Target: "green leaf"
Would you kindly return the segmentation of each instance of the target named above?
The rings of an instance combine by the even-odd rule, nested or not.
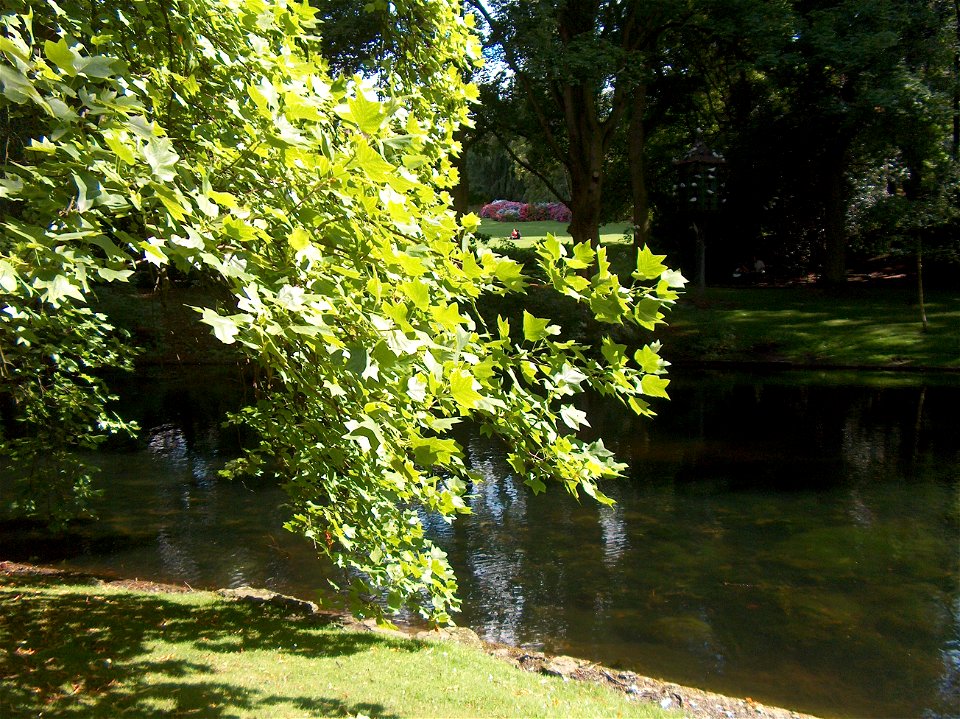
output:
[[[559,335],[560,329],[558,326],[550,324],[550,319],[537,318],[524,309],[523,316],[523,329],[525,340],[532,342],[536,342],[544,339],[552,335]]]
[[[522,266],[514,260],[506,258],[500,258],[497,263],[494,272],[495,276],[509,289],[513,291],[519,291],[523,289],[525,282],[525,278],[522,272]]]
[[[169,182],[176,178],[175,167],[180,158],[174,150],[171,142],[168,138],[152,137],[141,149],[141,154],[150,166],[153,173],[161,182]]]
[[[524,480],[524,484],[531,488],[535,495],[538,495],[546,491],[546,484],[542,480],[535,476],[529,476]]]
[[[233,344],[236,340],[236,338],[239,333],[239,329],[233,319],[221,315],[209,308],[203,308],[202,313],[201,321],[212,327],[215,337],[224,344]]]
[[[590,306],[596,318],[600,321],[612,324],[617,324],[622,323],[627,307],[622,297],[616,293],[612,293],[605,295],[595,296],[590,299]]]
[[[400,285],[399,289],[407,298],[411,300],[418,309],[425,310],[430,304],[430,291],[428,286],[418,279]]]
[[[21,104],[28,100],[40,105],[50,116],[54,115],[53,111],[49,104],[42,98],[37,90],[26,76],[14,68],[9,66],[4,63],[0,63],[0,91],[6,98],[15,103]],[[31,149],[42,149],[44,144],[33,139]],[[35,147],[38,143],[42,147]]]
[[[657,324],[663,320],[664,316],[660,311],[662,304],[658,301],[650,297],[641,299],[637,302],[634,308],[634,318],[638,324],[647,329],[654,330]]]
[[[665,270],[661,275],[661,280],[666,282],[669,288],[682,288],[686,285],[688,281],[680,272],[672,270]]]
[[[79,287],[70,282],[69,278],[63,275],[57,275],[50,281],[37,281],[36,286],[44,290],[42,296],[44,301],[56,306],[60,306],[63,298],[69,297],[82,302],[84,299],[83,293]]]
[[[454,440],[432,437],[412,439],[411,446],[414,452],[416,464],[427,467],[439,464],[447,464],[451,458],[460,454],[460,448]]]
[[[622,366],[625,360],[626,345],[616,343],[608,337],[604,337],[602,341],[601,352],[604,357],[611,366],[616,367]]]
[[[609,281],[612,276],[609,272],[610,264],[607,258],[607,251],[606,247],[602,246],[596,250],[597,270],[596,278],[602,281]]]
[[[474,233],[479,229],[481,222],[480,218],[475,213],[471,212],[460,217],[460,226],[466,231],[470,233]]]
[[[7,292],[11,293],[15,292],[18,286],[18,276],[12,265],[4,260],[0,260],[0,288]]]
[[[390,181],[392,173],[396,173],[396,167],[387,161],[363,140],[359,139],[355,141],[355,153],[347,166],[359,169],[369,178],[375,182],[382,183]]]
[[[127,281],[130,276],[134,274],[133,270],[126,269],[118,270],[114,270],[106,267],[102,267],[97,270],[98,275],[102,278],[108,281]]]
[[[650,407],[649,403],[644,400],[634,397],[630,397],[628,401],[629,407],[639,416],[645,416],[651,414],[649,407]]]
[[[46,57],[70,77],[74,77],[78,74],[77,67],[77,63],[80,58],[78,53],[69,47],[65,39],[61,38],[58,42],[46,41],[44,44],[44,53]]]
[[[174,191],[165,186],[153,183],[152,186],[157,196],[168,211],[176,220],[182,222],[192,210],[188,203]]]
[[[382,105],[378,102],[368,100],[365,96],[359,93],[356,97],[348,98],[345,106],[341,105],[334,109],[337,115],[344,119],[357,125],[362,132],[372,135],[378,131],[386,118],[386,114],[382,111]]]
[[[641,390],[644,395],[658,397],[669,398],[665,390],[671,380],[654,375],[648,374],[641,379]]]
[[[288,236],[288,242],[294,251],[299,252],[310,246],[310,236],[307,231],[300,227],[295,227]]]
[[[127,143],[130,141],[126,133],[121,134],[115,131],[106,131],[103,135],[105,141],[110,149],[125,163],[133,166],[136,162],[136,157],[134,151],[134,147]]]
[[[582,242],[574,245],[574,256],[567,260],[567,265],[572,269],[586,269],[592,265],[596,257],[596,253],[589,242]]]
[[[560,411],[561,418],[565,425],[574,430],[578,430],[582,426],[589,426],[586,413],[578,409],[571,405],[564,405]]]
[[[538,248],[538,253],[549,261],[555,262],[560,259],[564,252],[564,250],[558,239],[552,234],[548,234],[545,240],[543,240]]]
[[[77,200],[77,210],[81,213],[85,213],[94,205],[95,201],[100,194],[100,184],[95,177],[89,175],[84,178],[74,173],[73,180],[78,189]]]
[[[462,324],[466,324],[466,319],[460,314],[458,306],[454,303],[450,303],[446,305],[435,305],[430,308],[430,313],[434,320],[445,329],[452,330]]]
[[[78,72],[88,77],[103,79],[110,77],[115,73],[115,68],[118,62],[115,58],[99,55],[81,57],[76,61],[75,66]]]
[[[661,262],[666,258],[666,255],[654,255],[646,245],[637,254],[636,270],[633,274],[633,277],[639,280],[648,280],[660,278],[662,273],[668,268]]]
[[[451,396],[459,407],[462,414],[474,409],[483,397],[477,390],[480,386],[479,382],[468,372],[464,370],[459,370],[451,374],[449,378]]]
[[[657,352],[652,349],[650,345],[646,345],[642,349],[635,351],[634,358],[640,368],[644,373],[653,374],[662,370],[663,363]]]

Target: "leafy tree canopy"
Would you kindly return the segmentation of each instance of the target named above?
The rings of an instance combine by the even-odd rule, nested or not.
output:
[[[463,497],[472,475],[450,430],[464,420],[506,441],[510,465],[536,493],[553,483],[608,503],[596,484],[623,469],[600,442],[582,442],[575,432],[588,421],[573,401],[584,390],[614,397],[640,414],[652,414],[646,398],[665,396],[664,364],[654,343],[633,354],[609,339],[596,349],[570,341],[555,321],[525,313],[521,322],[486,325],[475,307],[480,296],[524,292],[528,282],[519,264],[470,243],[476,217],[457,220],[449,208],[456,130],[466,122],[475,90],[462,80],[479,49],[457,2],[373,1],[368,11],[388,15],[389,51],[366,76],[332,76],[321,49],[314,7],[292,0],[203,0],[78,3],[32,2],[2,16],[0,95],[9,143],[21,149],[8,156],[0,184],[0,345],[3,351],[0,390],[14,409],[2,446],[26,472],[47,461],[49,447],[95,441],[125,426],[105,411],[106,393],[96,368],[129,364],[132,350],[87,303],[99,284],[127,282],[139,265],[204,274],[229,291],[230,302],[196,314],[214,334],[264,368],[260,397],[233,419],[256,430],[258,443],[228,469],[230,473],[279,474],[294,507],[288,527],[303,534],[345,571],[357,598],[386,597],[389,610],[412,606],[434,621],[447,621],[457,605],[456,581],[444,553],[423,534],[425,512],[451,519],[469,508]],[[685,281],[645,247],[627,284],[611,273],[602,249],[568,248],[552,238],[537,250],[545,278],[552,290],[577,300],[604,324],[634,323],[652,329]]]

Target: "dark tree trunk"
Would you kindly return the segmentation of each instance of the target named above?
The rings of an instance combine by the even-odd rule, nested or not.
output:
[[[952,157],[955,162],[960,160],[960,49],[955,49],[954,56],[954,68],[953,117]],[[956,26],[955,27],[957,48],[960,48],[960,1],[955,0],[954,5]]]
[[[569,146],[567,163],[571,184],[571,206],[572,220],[568,228],[574,242],[589,242],[595,247],[599,246],[599,233],[604,165],[607,148],[602,131],[597,120],[591,90],[583,85],[569,85],[564,88],[564,107]]]
[[[825,204],[824,225],[824,242],[823,280],[828,284],[837,285],[844,283],[846,278],[846,248],[847,240],[845,230],[845,219],[846,209],[843,199],[842,185],[843,181],[842,172],[836,169],[823,179],[827,186],[827,195]]]
[[[571,172],[571,208],[572,218],[568,231],[576,243],[589,241],[596,248],[599,244],[599,232],[601,213],[602,181],[602,158],[596,158],[600,160]]]
[[[639,85],[634,91],[631,101],[631,115],[629,128],[628,151],[633,207],[634,245],[639,248],[648,242],[650,231],[649,202],[644,159],[646,137],[644,121],[644,115],[646,107],[646,85]]]
[[[469,178],[466,159],[467,151],[466,143],[462,141],[462,131],[461,136],[462,148],[459,156],[453,158],[453,165],[457,169],[459,178],[458,183],[452,190],[453,208],[458,218],[465,214],[468,210],[470,193]]]
[[[924,196],[923,161],[922,156],[916,152],[915,148],[907,147],[904,153],[908,170],[908,178],[904,185],[904,196],[913,203],[918,203],[922,201]],[[915,240],[915,255],[918,299],[920,319],[923,331],[928,331],[928,322],[926,314],[923,280],[923,247],[922,238],[923,228],[914,226]]]
[[[849,140],[845,137],[826,144],[822,175],[820,179],[825,189],[824,202],[824,241],[823,272],[822,280],[828,285],[843,285],[846,280],[846,250],[847,246],[846,217],[848,206],[847,176],[846,177]]]

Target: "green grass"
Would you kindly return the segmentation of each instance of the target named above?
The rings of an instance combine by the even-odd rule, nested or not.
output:
[[[349,716],[388,717],[567,717],[586,716],[667,717],[656,705],[636,703],[605,687],[525,672],[475,649],[451,642],[425,642],[346,630],[308,618],[289,618],[273,607],[226,601],[210,593],[161,594],[131,591],[77,580],[30,576],[0,581],[0,717],[116,717],[120,716],[281,717]]]
[[[923,332],[914,287],[851,287],[839,293],[808,286],[778,288],[710,288],[702,295],[691,289],[667,317],[670,327],[663,332],[666,356],[670,359],[745,362],[767,361],[812,366],[933,369],[960,369],[960,291],[928,290],[926,301],[928,331]]]
[[[691,285],[665,318],[669,325],[655,334],[664,342],[663,356],[671,362],[777,363],[807,367],[960,370],[960,290],[926,288],[927,332],[921,326],[916,287],[910,283],[881,285],[851,283],[841,291],[831,291],[815,285],[772,287],[707,288],[703,293]],[[488,310],[491,318],[500,313],[517,322],[524,309],[540,316],[553,318],[564,328],[580,328],[576,338],[590,343],[597,333],[609,333],[611,328],[589,324],[570,302],[560,301],[551,293],[532,291],[522,298],[502,297]],[[636,263],[632,245],[622,240],[623,225],[607,225],[602,239],[610,245],[608,256],[612,270],[626,282]],[[529,247],[546,231],[563,232],[562,223],[519,223],[523,241],[504,251],[519,261],[533,263],[535,259]],[[650,333],[624,332],[613,329],[618,341],[639,345],[651,340]],[[513,225],[484,220],[480,231],[498,230],[500,236],[508,235]]]
[[[547,234],[551,233],[560,238],[570,237],[567,231],[568,223],[549,221],[519,222],[515,223],[501,222],[485,218],[481,222],[479,232],[488,235],[493,239],[509,239],[512,230],[516,227],[521,234],[521,239],[515,243],[517,247],[524,248],[530,247],[537,241],[545,238]],[[603,225],[600,229],[600,241],[605,244],[627,244],[624,239],[625,233],[631,225],[627,221]]]

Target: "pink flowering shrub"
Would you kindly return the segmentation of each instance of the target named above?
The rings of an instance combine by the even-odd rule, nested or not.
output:
[[[560,202],[540,203],[525,203],[503,200],[497,200],[483,206],[480,212],[480,217],[507,222],[541,221],[548,220],[560,222],[571,222],[571,212],[567,206]]]

